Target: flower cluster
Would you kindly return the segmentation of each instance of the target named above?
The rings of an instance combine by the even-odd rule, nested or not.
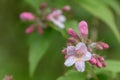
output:
[[[92,42],[92,40],[88,39],[88,25],[86,21],[81,21],[78,26],[79,34],[78,34],[71,28],[68,29],[68,33],[70,36],[68,39],[67,47],[62,50],[62,53],[65,54],[65,59],[66,59],[64,64],[68,67],[74,65],[74,67],[77,71],[81,72],[85,71],[85,62],[88,61],[92,66],[96,65],[98,68],[105,67],[106,65],[106,63],[103,57],[97,54],[95,54],[95,50],[97,49],[99,50],[108,49],[109,47],[109,45],[107,43],[103,42],[99,41],[101,42]]]
[[[40,6],[39,12],[40,16],[39,17],[30,12],[22,12],[20,15],[20,19],[24,21],[33,21],[34,23],[27,28],[25,32],[26,34],[30,34],[31,33],[35,30],[37,30],[38,33],[41,34],[43,33],[43,29],[47,27],[49,25],[47,24],[49,20],[50,23],[51,22],[57,26],[62,29],[64,29],[65,25],[64,27],[64,23],[66,20],[66,18],[63,14],[63,12],[67,12],[70,11],[71,7],[70,9],[70,6],[67,5],[65,6],[61,9],[54,8],[54,9],[49,8],[46,3],[42,3]]]

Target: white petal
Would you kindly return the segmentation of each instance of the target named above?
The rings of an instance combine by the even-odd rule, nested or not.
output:
[[[64,24],[62,22],[55,20],[53,22],[54,24],[62,29],[64,29]]]
[[[86,61],[90,60],[92,55],[91,54],[90,52],[85,52],[87,53],[82,56],[82,61]]]
[[[76,62],[75,64],[75,68],[78,70],[76,71],[83,72],[85,71],[85,62]]]
[[[81,53],[86,53],[87,52],[87,48],[85,44],[82,42],[81,42],[77,44],[75,49],[78,51],[83,52]]]
[[[67,58],[64,64],[66,66],[72,66],[76,61],[76,60],[74,56],[69,56],[71,57]]]
[[[75,47],[73,46],[68,46],[67,49],[67,54],[70,55],[71,55],[75,53]]]
[[[61,22],[65,22],[66,21],[66,17],[62,15],[60,15],[59,17],[58,15],[58,20]]]
[[[63,14],[62,13],[62,11],[60,10],[54,10],[52,14],[55,16]]]

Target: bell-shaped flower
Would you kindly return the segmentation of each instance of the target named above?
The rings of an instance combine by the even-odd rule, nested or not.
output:
[[[82,42],[81,42],[79,43],[75,46],[68,46],[67,49],[67,54],[65,54],[70,56],[66,59],[66,60],[64,64],[66,65],[64,66],[68,66],[68,67],[73,65],[74,63],[75,65],[76,70],[80,71],[78,72],[83,72],[85,69],[85,61],[89,61],[91,58],[91,54],[87,49],[86,45]]]
[[[57,26],[63,29],[65,27],[64,24],[64,23],[66,20],[65,16],[62,15],[62,11],[60,10],[55,10],[47,16],[47,20],[51,21],[52,22]]]

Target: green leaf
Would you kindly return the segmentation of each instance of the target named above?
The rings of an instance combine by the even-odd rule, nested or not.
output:
[[[118,61],[111,60],[107,60],[107,67],[106,67],[101,70],[107,70],[111,71],[115,73],[120,72],[120,68],[119,68],[120,66],[120,62]]]
[[[78,22],[74,20],[69,20],[71,21],[66,21],[65,26],[66,32],[68,28],[72,28],[74,31],[78,33],[79,32],[78,29]]]
[[[35,73],[34,78],[33,80],[56,80],[56,78],[58,78],[62,73],[63,75],[64,69],[64,56],[65,55],[61,54],[61,50],[62,50],[66,43],[66,39],[64,38],[63,37],[60,33],[56,31],[54,38],[55,39],[51,42],[53,42],[52,46],[49,47],[49,48],[40,62],[37,68]]]
[[[80,72],[73,70],[69,70],[71,71],[66,72],[64,76],[58,78],[57,80],[85,80],[85,78],[86,78],[84,73],[80,73]]]
[[[81,6],[91,13],[95,16],[97,17],[106,23],[111,29],[115,35],[118,41],[120,42],[120,35],[115,23],[114,16],[108,6],[104,4],[98,0],[91,0],[93,1],[89,0],[80,0],[78,1],[76,0],[77,4],[78,2],[80,6]]]
[[[52,41],[54,38],[55,33],[56,35],[55,31],[54,31],[50,29],[49,29],[45,31],[43,35],[32,34],[29,39],[29,47],[30,45],[29,54],[29,63],[30,69],[29,70],[31,77],[32,77],[34,73],[39,62],[43,56],[46,52],[49,47],[51,46],[52,42]]]
[[[119,61],[109,60],[105,61],[107,62],[107,67],[99,69],[96,69],[95,72],[97,73],[101,73],[107,71],[113,72],[112,73],[114,78],[119,71],[120,73],[120,67],[119,69],[120,63]]]
[[[115,10],[116,14],[120,15],[120,7],[119,3],[115,0],[108,0],[110,1],[104,0],[100,0],[102,1],[108,5],[113,9]]]
[[[32,6],[34,7],[32,8],[38,9],[40,5],[40,3],[44,0],[25,0],[26,2]]]

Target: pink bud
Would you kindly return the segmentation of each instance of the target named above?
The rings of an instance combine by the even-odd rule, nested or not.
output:
[[[104,58],[100,56],[99,55],[98,60],[101,62],[105,61],[104,60]]]
[[[43,29],[40,27],[38,27],[38,30],[37,30],[39,34],[43,34]]]
[[[28,34],[32,33],[34,29],[34,26],[32,25],[30,26],[26,29],[25,33]]]
[[[102,46],[99,44],[97,44],[97,49],[102,50],[103,50],[103,46]]]
[[[102,67],[102,63],[98,60],[97,60],[96,65],[99,69],[100,68]]]
[[[86,21],[81,21],[79,24],[78,28],[80,33],[83,38],[86,38],[88,34],[88,26]]]
[[[98,42],[98,44],[102,46],[104,49],[108,49],[109,47],[109,45],[107,43],[103,42]]]
[[[21,20],[30,21],[35,19],[35,16],[30,12],[24,12],[20,14],[20,18]]]
[[[45,3],[43,3],[40,5],[40,9],[43,10],[47,7],[47,3],[43,2]]]
[[[105,49],[108,49],[109,47],[109,45],[108,44],[103,42],[102,44]]]
[[[65,55],[65,59],[67,59],[69,56],[70,55]]]
[[[71,37],[67,40],[71,43],[75,43],[76,42],[74,38],[72,37]]]
[[[61,52],[64,54],[66,54],[67,51],[65,47]]]
[[[71,28],[68,28],[68,34],[73,37],[78,38],[78,36],[75,31]]]
[[[105,63],[104,61],[102,64],[103,67],[106,67],[107,65],[106,61]]]
[[[70,11],[71,9],[72,8],[68,5],[64,6],[62,10],[65,11]]]
[[[97,63],[95,62],[97,62],[95,57],[91,56],[93,57],[88,61],[93,65]]]

